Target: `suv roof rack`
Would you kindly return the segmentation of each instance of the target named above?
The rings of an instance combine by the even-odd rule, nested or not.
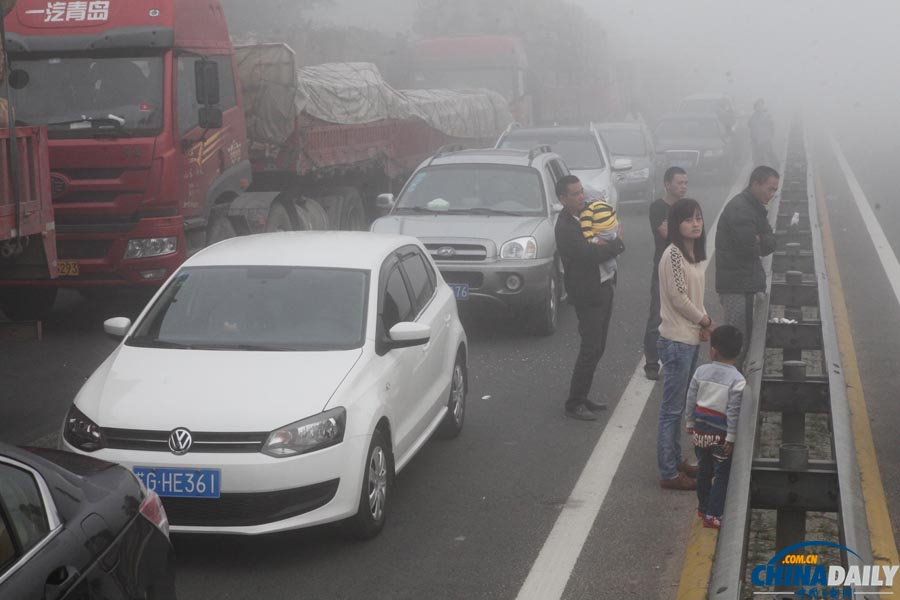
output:
[[[528,157],[529,161],[532,161],[538,156],[545,153],[552,153],[553,151],[550,145],[546,144],[542,144],[534,147],[528,151]]]
[[[459,143],[454,144],[450,144],[442,146],[436,151],[429,162],[429,166],[438,158],[444,155],[461,151],[466,150],[465,146]]]

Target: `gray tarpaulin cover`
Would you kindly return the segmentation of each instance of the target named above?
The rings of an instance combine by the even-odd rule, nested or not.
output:
[[[452,137],[465,138],[487,138],[497,136],[512,120],[507,103],[499,94],[486,90],[461,91],[441,90],[396,90],[386,83],[375,65],[368,63],[333,63],[296,69],[294,52],[283,43],[237,47],[238,66],[246,110],[249,137],[255,141],[282,145],[294,130],[297,116],[304,113],[325,122],[350,125],[369,123],[385,119],[423,119],[431,126]]]

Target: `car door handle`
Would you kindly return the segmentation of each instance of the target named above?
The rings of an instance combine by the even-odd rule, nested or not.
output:
[[[76,569],[72,567],[59,567],[50,574],[45,584],[45,600],[57,600],[63,597],[78,580],[80,576],[80,572]]]

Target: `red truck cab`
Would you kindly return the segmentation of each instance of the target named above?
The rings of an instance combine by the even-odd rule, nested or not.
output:
[[[57,280],[20,279],[3,281],[3,294],[14,294],[18,288],[43,289],[49,297],[60,287],[159,285],[191,253],[215,237],[216,204],[227,203],[251,182],[246,130],[233,50],[221,4],[207,0],[21,0],[6,18],[7,44],[13,70],[27,74],[27,85],[13,92],[19,125],[47,125],[50,142],[50,165],[60,276]]]

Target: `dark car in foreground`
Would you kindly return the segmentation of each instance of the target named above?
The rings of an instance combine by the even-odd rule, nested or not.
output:
[[[156,494],[145,489],[131,472],[120,466],[88,457],[50,449],[26,449],[0,444],[0,598],[20,600],[77,600],[172,599],[176,597],[174,582],[174,552],[168,538],[168,525],[165,512]]]
[[[658,123],[654,132],[657,153],[661,153],[665,159],[665,167],[677,166],[686,169],[690,175],[710,176],[718,180],[729,180],[738,163],[736,145],[733,137],[713,113],[677,113],[663,117]]]

